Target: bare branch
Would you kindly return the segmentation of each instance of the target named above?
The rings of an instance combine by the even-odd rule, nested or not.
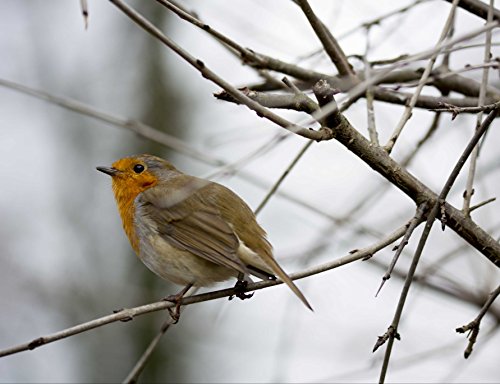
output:
[[[331,112],[319,121],[321,124],[333,129],[338,126],[341,122],[341,115],[336,103],[334,96],[338,91],[332,88],[325,80],[319,80],[313,87],[313,92],[319,103],[322,108],[329,107],[333,110]],[[312,115],[314,116],[314,112]]]
[[[301,92],[300,94],[294,93],[266,93],[258,92],[245,88],[241,88],[240,90],[243,94],[266,108],[287,109],[305,112],[311,114],[318,110],[318,105],[305,94]],[[213,94],[217,99],[240,104],[238,100],[225,91],[224,91]]]
[[[123,381],[123,383],[129,384],[136,383],[145,366],[149,359],[161,340],[164,334],[169,330],[171,325],[176,324],[172,317],[169,317],[162,325],[157,335],[155,336],[146,349],[143,354]]]
[[[80,5],[84,22],[84,26],[86,30],[88,27],[88,17],[89,19],[88,5],[87,0],[80,0]]]
[[[127,119],[110,114],[73,99],[58,96],[42,91],[31,88],[8,80],[0,79],[0,85],[57,105],[74,112],[94,118],[117,127],[132,131],[141,136],[170,148],[178,152],[212,165],[223,165],[224,162],[192,147],[182,140],[166,133],[158,130],[137,120]]]
[[[447,284],[440,283],[430,278],[423,272],[414,276],[413,283],[425,288],[454,299],[460,302],[468,304],[481,309],[484,304],[484,296],[479,295],[467,288],[459,285],[457,286],[451,286]],[[386,270],[388,266],[376,258],[373,258],[368,262],[381,270]],[[392,276],[402,280],[406,278],[407,271],[403,271],[396,268],[393,272]],[[500,323],[500,311],[492,307],[490,307],[489,313],[496,321]],[[430,268],[428,265],[426,269]]]
[[[500,109],[500,100],[498,102],[486,105],[473,107],[461,107],[454,105],[448,104],[446,103],[435,109],[430,109],[438,112],[452,112],[452,119],[454,119],[458,114],[463,113],[470,113],[489,112],[496,109]]]
[[[423,202],[417,209],[415,216],[411,219],[407,225],[407,230],[402,240],[397,247],[396,251],[390,264],[386,272],[382,278],[382,281],[377,291],[375,296],[379,296],[378,295],[386,281],[390,278],[396,264],[403,250],[408,243],[411,236],[416,227],[421,224],[424,220],[424,215],[428,207],[426,202]]]
[[[373,86],[369,86],[366,91],[365,95],[367,108],[367,123],[368,131],[371,142],[375,145],[379,145],[378,134],[376,128],[375,122],[374,99]],[[372,70],[371,65],[368,60],[368,56],[370,49],[370,26],[366,26],[366,39],[365,54],[363,57],[363,61],[365,68],[364,73],[365,79],[369,80],[371,76]]]
[[[224,80],[212,71],[200,60],[194,57],[166,36],[150,22],[121,0],[110,0],[115,5],[129,17],[133,21],[176,53],[197,70],[200,72],[203,77],[213,82],[222,88],[238,101],[257,113],[261,117],[263,117],[269,120],[291,132],[316,141],[328,140],[332,138],[331,132],[326,129],[317,131],[299,126],[277,115],[245,95],[236,88]]]
[[[433,203],[433,207],[427,218],[425,226],[416,250],[406,278],[390,328],[392,327],[395,330],[389,336],[379,380],[380,383],[384,383],[395,337],[398,333],[397,332],[402,313],[415,273],[418,263],[431,230],[439,211],[461,170],[465,162],[481,138],[486,132],[495,118],[498,112],[495,110],[490,113],[481,126],[475,133],[460,157],[441,191],[437,200]]]
[[[424,87],[436,60],[441,50],[438,48],[445,39],[449,32],[449,31],[453,24],[454,16],[457,4],[460,0],[454,0],[452,8],[448,16],[447,20],[436,45],[436,50],[432,55],[419,81],[419,83],[416,89],[404,111],[397,125],[387,143],[384,147],[387,152],[390,154],[393,148],[405,125],[412,115],[412,111],[416,104],[419,96]]]
[[[489,6],[483,2],[478,0],[460,0],[459,7],[485,20],[488,18],[488,10]],[[500,20],[500,10],[493,8],[493,16],[496,21]],[[445,0],[451,2],[454,0]]]
[[[302,157],[307,151],[310,147],[314,141],[308,141],[301,149],[273,186],[270,190],[266,195],[254,212],[257,216],[270,199],[276,192],[284,180]]]
[[[380,147],[374,146],[353,127],[345,117],[340,114],[341,122],[334,129],[335,139],[345,146],[362,160],[410,197],[418,205],[427,200],[431,206],[438,200],[438,196],[395,161]],[[465,217],[461,211],[444,202],[442,206],[444,210],[448,226],[491,261],[495,266],[500,266],[500,244],[477,225],[469,218]],[[329,105],[321,109],[320,113],[325,114],[325,110],[336,110]],[[489,114],[489,119],[495,118],[498,114],[494,111]]]
[[[324,47],[325,51],[339,71],[340,76],[356,76],[351,66],[347,60],[346,56],[339,44],[323,23],[316,15],[307,0],[294,0],[301,8],[313,29]]]
[[[466,216],[470,216],[470,205],[474,191],[473,186],[477,163],[477,159],[479,155],[479,145],[474,148],[474,149],[471,155],[467,179],[465,193],[464,191],[463,211]],[[484,104],[486,96],[486,92],[488,81],[489,69],[486,65],[483,69],[481,86],[479,95],[478,106],[480,106]],[[485,46],[483,60],[484,64],[488,64],[491,59],[491,30],[486,32],[485,37]],[[492,22],[493,16],[494,0],[490,0],[490,4],[488,12],[488,22]],[[478,113],[476,123],[476,131],[480,127],[483,115],[482,111]]]

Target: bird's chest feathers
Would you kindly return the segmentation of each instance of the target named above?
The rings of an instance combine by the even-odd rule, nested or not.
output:
[[[137,254],[139,254],[139,238],[137,233],[135,224],[136,206],[135,202],[136,198],[142,191],[138,189],[137,190],[130,188],[126,189],[120,188],[115,188],[114,186],[115,197],[120,215],[122,220],[123,227],[132,247]]]

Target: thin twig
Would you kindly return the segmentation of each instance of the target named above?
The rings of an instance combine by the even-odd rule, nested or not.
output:
[[[429,289],[440,294],[454,299],[461,303],[465,303],[477,308],[481,309],[484,304],[484,295],[480,296],[460,284],[450,285],[446,279],[443,284],[438,279],[433,279],[423,274],[415,274],[414,279],[414,284],[426,289]],[[370,264],[381,270],[386,270],[388,266],[379,260],[379,259],[375,258],[369,261]],[[393,273],[393,277],[403,280],[406,278],[407,271],[401,271],[396,268]],[[500,322],[500,311],[496,309],[492,306],[489,313],[493,316],[496,321]]]
[[[455,105],[445,104],[435,109],[430,109],[437,112],[452,112],[452,119],[455,119],[458,114],[463,113],[470,113],[489,112],[495,109],[500,109],[500,101],[494,103],[481,106],[471,107],[459,107]]]
[[[227,36],[221,33],[202,21],[194,14],[181,7],[181,5],[174,1],[168,0],[155,0],[159,3],[165,7],[184,20],[205,31],[222,44],[240,55],[244,59],[248,56],[253,56],[252,51],[240,45],[233,40]]]
[[[417,100],[421,93],[431,72],[435,62],[441,50],[436,50],[432,55],[419,81],[419,83],[411,99],[405,109],[397,125],[384,148],[390,154],[405,125],[412,115],[413,108],[415,107]],[[440,46],[447,36],[451,27],[452,27],[457,4],[458,4],[459,0],[454,0],[453,4],[436,46]]]
[[[468,338],[469,338],[469,342],[464,352],[464,357],[467,359],[473,351],[473,345],[475,344],[480,328],[480,324],[482,319],[486,313],[500,293],[500,284],[494,291],[490,293],[488,298],[478,315],[474,320],[467,324],[455,330],[459,333],[464,333],[470,331]]]
[[[496,197],[492,197],[494,198],[490,198],[471,207],[470,207],[469,211],[471,212],[492,202],[496,201]]]
[[[171,325],[175,324],[175,321],[169,316],[162,325],[157,335],[155,336],[146,349],[143,354],[123,381],[123,383],[129,384],[136,383],[140,375],[145,367],[147,362],[158,345],[164,334],[169,330]]]
[[[129,321],[138,316],[148,313],[164,310],[168,308],[172,308],[177,304],[163,300],[161,301],[132,308],[120,310],[111,315],[104,316],[63,330],[55,333],[33,339],[32,341],[1,350],[0,351],[0,357],[2,357],[37,348],[59,340],[115,322],[120,321]],[[407,227],[403,225],[382,239],[367,247],[355,250],[344,256],[329,262],[317,265],[294,274],[290,274],[290,279],[295,280],[319,274],[365,258],[373,256],[377,252],[396,241],[403,236]],[[230,288],[186,297],[181,300],[181,305],[185,306],[197,303],[223,298],[227,298],[235,294],[235,288]],[[267,280],[254,283],[250,283],[242,290],[246,292],[258,290],[282,284],[282,280]]]
[[[469,170],[467,178],[462,210],[466,216],[470,216],[470,205],[474,191],[473,186],[479,152],[479,146],[476,146],[471,155],[469,166]],[[483,105],[485,101],[489,72],[489,67],[484,67],[483,69],[481,85],[479,94],[478,105],[479,106]],[[491,30],[486,32],[485,37],[484,57],[482,61],[486,64],[491,61]],[[490,5],[489,7],[487,21],[492,22],[493,18],[494,0],[490,0]],[[481,111],[477,114],[476,125],[476,131],[480,127],[483,116],[483,112]]]
[[[281,93],[261,92],[247,87],[240,89],[245,95],[267,108],[288,109],[300,111],[308,113],[313,110],[305,98],[297,98],[296,94],[288,93]],[[431,110],[441,111],[454,113],[454,109],[445,108],[444,106],[448,105],[452,108],[464,108],[464,112],[469,113],[474,113],[477,108],[478,99],[474,97],[462,97],[434,96],[422,95],[418,98],[416,107]],[[374,86],[372,89],[375,100],[382,101],[394,104],[405,105],[412,95],[409,93],[394,91],[382,87]],[[238,104],[240,103],[226,92],[223,91],[213,94],[218,99]],[[346,110],[355,100],[351,98],[348,102],[341,105],[341,111]],[[334,108],[331,106],[326,106],[324,110],[332,112]],[[315,114],[319,119],[324,114],[317,111]],[[313,120],[308,120],[307,124],[313,124]],[[332,84],[326,80],[330,85]]]
[[[339,35],[338,38],[340,40],[345,38],[351,35],[360,29],[370,27],[376,25],[380,25],[384,21],[389,18],[396,15],[405,13],[415,6],[422,3],[426,2],[431,0],[418,0],[409,4],[397,9],[390,11],[387,13],[362,23]],[[318,49],[306,54],[299,57],[297,61],[302,61],[310,58],[324,51],[322,49]]]
[[[259,92],[245,88],[241,88],[240,90],[244,95],[260,104],[261,105],[267,108],[282,109],[290,109],[311,114],[318,110],[318,105],[303,92],[281,93],[267,93]],[[240,104],[239,101],[234,98],[228,93],[225,91],[224,91],[213,94],[217,99]]]
[[[379,380],[380,383],[384,383],[388,367],[394,341],[398,328],[405,302],[414,277],[417,266],[432,227],[440,209],[467,159],[470,155],[473,149],[490,126],[499,111],[495,110],[490,113],[481,126],[475,133],[469,142],[447,180],[440,194],[427,218],[426,224],[417,247],[404,284],[392,322],[389,329],[393,328],[395,330],[389,336]]]
[[[215,170],[210,171],[209,173],[203,176],[203,178],[210,179],[223,175],[230,174],[232,175],[237,173],[237,170],[243,166],[249,164],[251,160],[259,158],[266,153],[272,150],[276,149],[277,145],[284,142],[288,137],[281,132],[276,134],[271,138],[266,141],[263,145],[261,145],[254,150],[246,154],[237,160],[220,167]]]
[[[310,140],[304,145],[295,157],[270,190],[266,195],[254,212],[257,216],[270,199],[275,193],[284,180],[302,157],[307,151],[310,147],[314,141]],[[283,83],[290,88],[293,92],[296,98],[302,99],[305,98],[309,100],[308,104],[315,106],[315,110],[319,107],[306,95],[297,88],[289,79],[285,77],[283,79]],[[313,113],[314,111],[309,112]]]
[[[310,147],[314,141],[310,140],[304,145],[289,165],[274,184],[254,212],[257,216],[265,206],[270,199],[275,193],[281,185],[290,172]],[[293,91],[296,97],[309,99],[309,97],[302,92],[295,86],[285,77],[282,82]],[[314,104],[314,102],[310,99],[310,103]],[[318,108],[316,105],[316,109]]]
[[[414,61],[426,59],[433,56],[437,52],[450,47],[458,43],[472,38],[490,29],[497,27],[499,23],[497,21],[487,24],[473,31],[467,33],[450,41],[444,41],[433,48],[411,56],[404,60],[398,63],[388,67],[373,75],[370,80],[365,80],[350,89],[346,96],[338,102],[340,111],[343,111],[365,94],[367,87],[377,84],[380,81],[388,74],[394,70],[405,66]],[[400,104],[404,104],[408,102],[408,98],[404,94],[390,91],[378,88],[374,88],[374,95],[376,99]],[[334,111],[337,107],[332,105],[323,108],[313,116],[313,120],[319,120]],[[311,124],[313,121],[304,118],[303,124]],[[430,100],[429,97],[421,96],[416,100]],[[422,103],[420,107],[424,107],[427,103]],[[432,100],[436,100],[434,97]]]
[[[254,211],[255,215],[258,215],[262,209],[263,209],[270,199],[276,192],[290,172],[310,147],[314,141],[310,140],[305,144],[297,154],[289,165],[274,184],[259,205]]]
[[[83,18],[84,22],[84,26],[86,30],[88,27],[88,22],[89,16],[88,5],[87,0],[80,0],[80,5]]]
[[[454,78],[450,80],[449,78],[458,75],[476,70],[488,68],[493,69],[500,69],[500,64],[497,62],[490,62],[474,65],[467,65],[462,68],[454,70],[447,70],[443,71],[444,66],[442,65],[433,70],[427,80],[425,85],[433,85],[440,89],[460,92],[460,89],[454,88],[458,80],[463,82],[467,81],[467,77],[461,76],[456,82]],[[411,80],[404,79],[404,82],[398,83],[394,82],[392,85],[397,88],[405,87],[409,88],[418,86],[418,82],[411,82]],[[491,96],[498,97],[498,90],[489,85],[487,87],[487,96]],[[475,92],[476,96],[480,92]],[[463,92],[465,96],[467,93]],[[480,83],[478,87],[480,88]],[[473,80],[476,84],[475,80]]]
[[[376,129],[375,120],[374,103],[374,99],[373,86],[368,86],[365,94],[367,110],[367,127],[369,135],[371,142],[375,145],[379,145],[378,134]],[[365,55],[363,56],[363,60],[365,69],[364,73],[365,79],[369,80],[371,76],[372,69],[369,63],[368,58],[368,54],[370,50],[370,33],[371,27],[367,25],[366,30],[366,40]]]
[[[182,140],[166,133],[158,130],[137,120],[131,119],[127,119],[110,114],[73,99],[58,96],[17,83],[2,79],[0,79],[0,85],[11,89],[57,105],[77,113],[88,116],[123,129],[129,130],[143,137],[168,147],[178,152],[207,163],[213,165],[219,166],[224,164],[224,162],[200,151],[192,147]]]
[[[328,140],[332,138],[332,134],[328,129],[324,129],[317,131],[299,126],[272,112],[247,96],[236,88],[227,82],[206,66],[203,61],[197,59],[165,35],[155,26],[136,11],[121,0],[109,0],[133,21],[147,32],[159,40],[197,70],[199,71],[201,75],[219,86],[227,92],[238,101],[257,113],[259,117],[264,117],[290,132],[297,134],[306,138],[312,139],[317,141]]]
[[[317,17],[307,0],[295,0],[294,2],[298,4],[304,13],[317,36],[321,42],[325,51],[339,72],[339,76],[355,76],[354,71],[348,61],[344,52],[336,40],[321,20]]]
[[[489,6],[483,2],[479,0],[460,0],[459,7],[485,20],[487,19],[488,15]],[[494,17],[496,20],[500,20],[500,10],[494,8],[493,11]],[[448,0],[446,1],[450,2],[453,0]]]
[[[302,68],[265,55],[253,53],[252,61],[246,64],[279,72],[296,78],[305,82],[304,86],[323,79],[328,81],[332,87],[337,88],[343,92],[348,92],[349,105],[365,94],[367,88],[376,84],[400,82],[402,74],[404,80],[411,71],[411,79],[421,79],[421,73],[415,70],[395,71],[417,61],[427,59],[440,50],[444,52],[459,43],[473,38],[480,34],[497,26],[497,21],[486,25],[476,30],[448,41],[444,41],[438,47],[401,58],[394,64],[381,70],[374,71],[369,83],[365,81],[351,89],[354,83],[345,79]],[[466,95],[477,95],[479,91],[479,84],[476,92],[469,89],[471,85],[477,85],[476,81],[469,78],[453,76],[453,79],[443,79],[439,85],[460,93],[467,91]],[[382,89],[376,86],[374,94],[376,100],[405,105],[414,95]],[[420,95],[417,100],[415,107],[420,108],[439,108],[438,102],[446,102],[446,98],[438,98]],[[477,98],[455,98],[458,106],[477,106]],[[277,87],[269,87],[269,84],[248,86],[254,90],[263,90],[268,91]],[[496,92],[493,96],[497,97],[500,93]],[[447,102],[451,105],[456,102]],[[359,77],[363,76],[362,72]]]
[[[407,230],[401,242],[397,245],[396,251],[390,264],[386,272],[382,278],[382,281],[375,295],[377,297],[382,288],[387,280],[389,280],[396,264],[403,250],[408,243],[411,236],[416,227],[421,224],[424,220],[424,215],[427,209],[427,202],[423,202],[417,209],[414,217],[408,222],[407,226]]]

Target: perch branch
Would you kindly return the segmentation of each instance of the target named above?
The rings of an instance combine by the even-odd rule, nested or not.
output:
[[[132,308],[119,310],[112,314],[105,316],[44,336],[36,338],[29,342],[0,350],[0,358],[6,356],[34,349],[65,338],[103,326],[112,323],[120,321],[124,322],[132,320],[136,317],[148,313],[164,310],[168,308],[172,308],[177,304],[163,300],[161,301]],[[406,225],[403,225],[382,239],[367,247],[355,250],[344,256],[329,262],[318,265],[297,273],[291,274],[290,277],[294,280],[300,279],[319,274],[342,266],[353,262],[371,257],[377,252],[391,244],[403,236],[406,230]],[[184,306],[202,302],[209,301],[221,298],[227,298],[235,294],[235,288],[230,288],[191,296],[183,297],[180,303]],[[267,280],[254,283],[250,283],[243,291],[246,292],[258,290],[282,284],[281,280]]]

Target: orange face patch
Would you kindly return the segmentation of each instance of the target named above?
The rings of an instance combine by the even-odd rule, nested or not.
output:
[[[112,184],[113,190],[123,224],[124,229],[132,245],[137,254],[139,251],[139,242],[135,230],[134,223],[135,207],[134,202],[138,194],[157,184],[158,180],[156,176],[148,170],[147,164],[143,161],[136,158],[131,157],[118,160],[112,165],[118,172],[112,176]]]

